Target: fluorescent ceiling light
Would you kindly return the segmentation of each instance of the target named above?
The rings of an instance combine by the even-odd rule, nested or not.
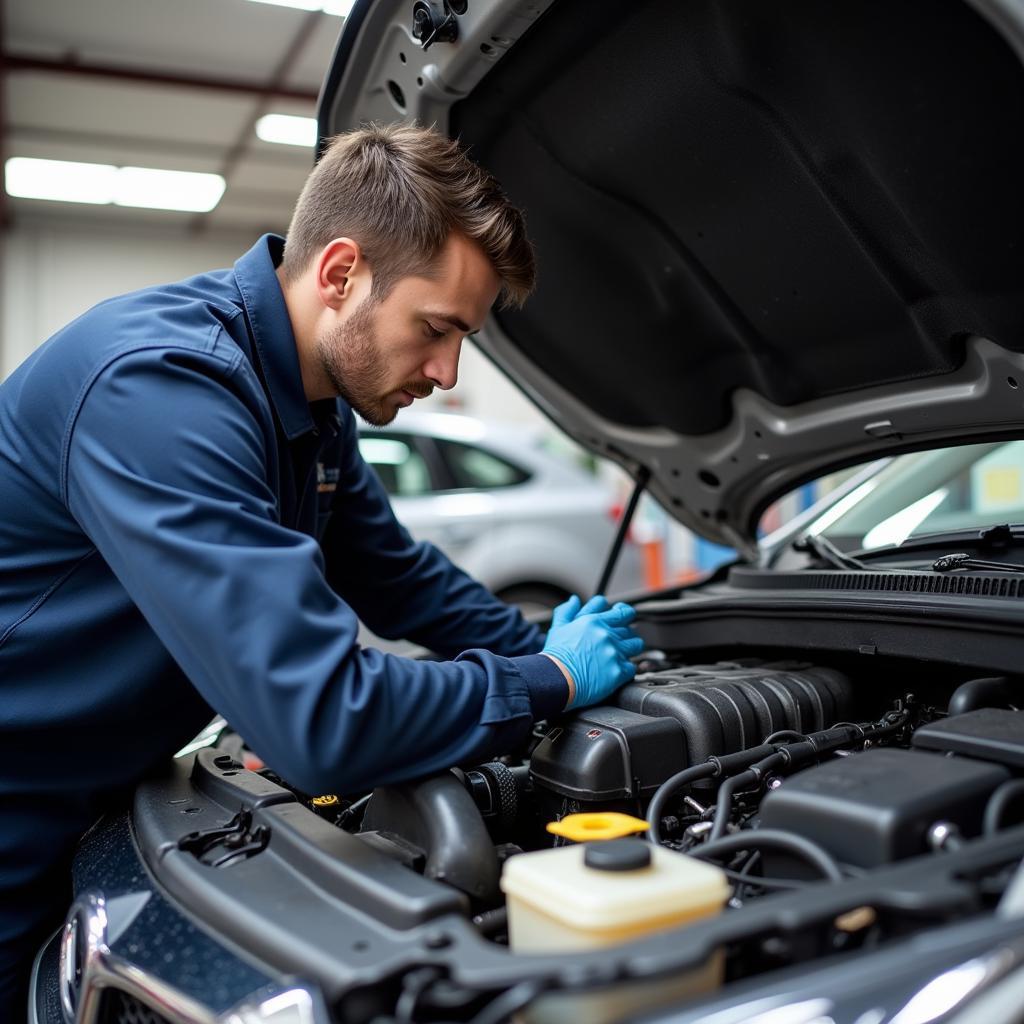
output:
[[[268,114],[257,120],[256,133],[261,140],[268,142],[313,148],[317,141],[317,122],[315,118],[280,114]]]
[[[220,200],[226,187],[225,178],[216,174],[106,165],[17,157],[12,157],[5,164],[5,184],[7,193],[13,197],[58,201],[202,213],[211,211]]]
[[[112,200],[117,167],[109,165],[12,157],[6,162],[5,185],[8,194],[14,197],[108,205]]]
[[[300,10],[313,11],[319,10],[325,13],[344,17],[348,16],[356,0],[253,0],[255,2],[278,5]]]
[[[224,178],[217,174],[189,172],[136,167],[123,167],[118,171],[117,186],[113,202],[120,206],[184,211],[189,212],[209,212],[218,204],[225,190],[226,184]]]

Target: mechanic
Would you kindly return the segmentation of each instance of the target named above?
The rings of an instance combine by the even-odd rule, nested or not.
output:
[[[381,484],[359,455],[354,414],[382,426],[418,397],[455,386],[462,338],[479,329],[498,294],[520,305],[532,288],[535,263],[522,218],[493,181],[451,141],[423,128],[393,126],[364,129],[335,138],[305,184],[286,239],[265,235],[234,267],[102,302],[47,341],[0,388],[0,1021],[24,1019],[27,977],[33,953],[68,910],[71,850],[99,814],[149,771],[160,767],[219,712],[274,771],[308,793],[351,793],[486,758],[524,741],[534,720],[601,700],[630,678],[641,642],[630,629],[633,608],[574,598],[559,607],[546,637],[427,544],[415,543],[395,519]],[[360,619],[383,638],[409,638],[452,660],[419,662],[364,648],[356,641]]]

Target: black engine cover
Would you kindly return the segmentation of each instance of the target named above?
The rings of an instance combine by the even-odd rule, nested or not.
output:
[[[684,667],[642,675],[619,691],[615,700],[619,707],[649,716],[674,718],[683,726],[688,758],[676,770],[716,755],[740,751],[757,745],[773,732],[783,729],[805,732],[826,728],[850,716],[853,702],[853,684],[839,671],[794,661],[768,663],[746,660]]]
[[[617,693],[614,707],[592,708],[564,718],[537,747],[531,759],[531,774],[536,786],[582,805],[646,799],[671,775],[708,757],[739,751],[759,744],[768,735],[783,728],[804,732],[828,727],[849,716],[853,700],[852,682],[837,671],[800,662],[759,662],[752,660],[683,667],[641,675]]]

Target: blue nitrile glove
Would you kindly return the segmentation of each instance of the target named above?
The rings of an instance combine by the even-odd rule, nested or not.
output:
[[[569,708],[580,708],[599,703],[635,676],[635,667],[628,659],[643,651],[643,642],[628,625],[636,616],[635,608],[620,602],[609,609],[605,597],[598,595],[582,606],[579,598],[574,595],[554,610],[547,640],[542,652],[556,661],[571,676]]]

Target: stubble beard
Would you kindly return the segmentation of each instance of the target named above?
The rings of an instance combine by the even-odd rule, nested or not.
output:
[[[335,390],[364,421],[373,426],[384,426],[393,421],[398,410],[386,401],[387,366],[380,351],[373,315],[373,302],[365,298],[347,320],[317,339],[317,356],[322,370]]]

